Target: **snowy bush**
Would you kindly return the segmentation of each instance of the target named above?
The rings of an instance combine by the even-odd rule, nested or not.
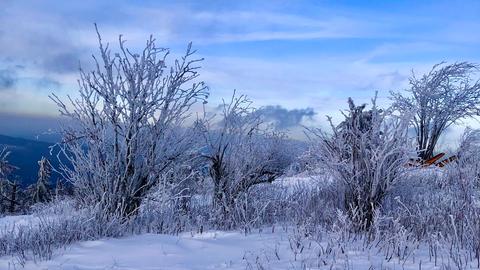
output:
[[[356,106],[349,98],[349,109],[345,114],[345,120],[338,127],[331,123],[331,134],[319,129],[310,129],[309,133],[312,143],[312,147],[309,152],[312,162],[317,166],[321,167],[343,186],[344,207],[360,229],[368,229],[372,223],[375,210],[381,207],[384,198],[391,190],[401,177],[408,159],[409,149],[409,143],[407,134],[408,126],[408,115],[396,117],[388,110],[377,109],[374,98],[371,110],[365,111],[366,105]]]
[[[191,151],[191,132],[181,126],[187,116],[192,105],[199,100],[205,100],[207,94],[205,85],[197,80],[199,59],[191,59],[195,52],[189,45],[185,56],[169,65],[167,61],[168,50],[157,46],[155,41],[152,37],[147,41],[145,49],[139,53],[134,53],[126,48],[123,38],[119,38],[119,52],[112,53],[108,44],[104,45],[99,33],[100,60],[94,57],[96,69],[91,72],[81,70],[79,84],[79,99],[70,98],[66,104],[53,93],[51,98],[58,106],[61,115],[69,120],[63,130],[63,141],[58,145],[69,162],[62,167],[65,178],[73,184],[77,199],[87,206],[94,205],[107,216],[113,214],[121,217],[128,218],[137,213],[142,200],[170,168],[182,162],[184,157]]]
[[[221,108],[220,119],[205,114],[197,123],[206,146],[202,155],[209,164],[209,177],[213,183],[213,207],[215,221],[220,228],[231,228],[241,220],[246,220],[245,204],[250,189],[257,185],[272,182],[284,173],[294,158],[288,151],[283,134],[270,130],[263,121],[262,116],[251,107],[251,101],[244,96],[238,96],[234,93],[231,100],[222,104]]]
[[[465,118],[470,118],[479,115],[480,103],[480,82],[473,79],[478,70],[478,65],[470,62],[461,62],[450,64],[446,64],[442,62],[434,66],[428,73],[418,78],[414,73],[409,79],[410,87],[407,91],[410,95],[404,95],[401,93],[392,93],[392,98],[394,102],[393,107],[403,114],[409,114],[415,111],[415,115],[411,119],[412,124],[416,134],[418,156],[424,160],[427,160],[433,157],[436,146],[441,136],[447,128]]]
[[[14,256],[21,262],[28,260],[41,260],[50,259],[53,255],[55,251],[77,241],[97,239],[103,237],[117,237],[123,235],[127,231],[125,225],[118,219],[96,215],[97,211],[95,209],[83,208],[79,209],[75,207],[72,201],[55,201],[48,205],[41,207],[24,223],[14,225],[10,227],[0,228],[0,255],[9,255]]]
[[[383,214],[397,221],[410,232],[413,239],[409,240],[428,242],[432,246],[440,241],[451,248],[465,250],[470,253],[470,257],[479,259],[480,237],[480,203],[480,191],[476,183],[476,174],[469,167],[464,167],[461,162],[449,165],[445,170],[434,169],[417,171],[413,172],[399,183],[397,190],[393,192],[384,205]],[[383,228],[384,233],[392,230],[391,225]]]

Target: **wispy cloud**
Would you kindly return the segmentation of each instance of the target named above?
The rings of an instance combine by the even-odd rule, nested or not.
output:
[[[280,1],[276,2],[226,1],[201,2],[193,1],[168,2],[164,1],[145,2],[107,1],[20,1],[6,0],[0,2],[0,66],[1,110],[55,115],[55,110],[46,97],[49,91],[55,91],[61,95],[75,94],[78,62],[90,69],[91,54],[96,52],[98,46],[93,26],[94,21],[98,23],[104,40],[114,44],[122,33],[133,48],[140,48],[151,33],[160,43],[172,49],[174,55],[183,51],[188,41],[192,41],[204,59],[202,77],[210,86],[212,103],[216,103],[236,89],[252,98],[258,106],[279,105],[288,112],[297,108],[312,108],[315,112],[314,121],[323,121],[325,114],[338,115],[338,110],[345,107],[345,101],[349,96],[366,103],[378,89],[381,102],[388,103],[386,96],[390,90],[398,90],[407,86],[407,80],[412,68],[421,73],[433,64],[443,60],[451,61],[460,60],[480,61],[478,47],[480,40],[475,34],[480,23],[478,15],[479,5],[476,1],[465,1],[463,5],[455,5],[442,1],[422,3],[412,1],[386,2],[381,5],[374,5],[351,3],[347,5],[334,1]]]

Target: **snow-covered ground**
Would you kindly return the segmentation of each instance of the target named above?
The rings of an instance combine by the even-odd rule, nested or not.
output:
[[[230,232],[214,231],[201,234],[191,233],[184,233],[177,236],[169,235],[147,234],[133,236],[117,239],[107,239],[77,243],[66,249],[57,250],[52,260],[36,262],[28,261],[22,266],[14,257],[0,257],[0,270],[14,269],[41,270],[45,269],[86,270],[114,269],[118,270],[189,269],[372,269],[456,269],[454,263],[448,256],[448,251],[438,258],[436,266],[429,256],[427,248],[421,248],[414,250],[404,261],[394,257],[388,258],[375,247],[365,248],[360,241],[340,244],[329,235],[325,235],[319,240],[315,241],[304,238],[302,233],[291,229],[286,230],[278,228],[268,228],[245,235],[239,232]],[[0,219],[0,224],[22,220],[22,217]],[[476,263],[472,263],[468,269],[477,269]]]
[[[87,269],[91,270],[96,269],[208,269],[246,269],[245,255],[250,252],[253,254],[265,250],[274,250],[276,245],[287,240],[283,238],[285,234],[259,233],[251,234],[246,236],[237,232],[209,232],[202,234],[194,234],[185,233],[178,236],[166,235],[147,234],[117,239],[107,239],[95,241],[88,241],[75,244],[65,250],[59,250],[53,260],[35,263],[27,262],[23,269],[69,269],[74,270]],[[3,257],[0,261],[0,269],[21,269],[20,265],[13,258]]]
[[[291,176],[281,177],[273,182],[275,184],[273,185],[278,185],[284,187],[304,186],[308,186],[313,187],[319,184],[323,184],[326,182],[330,182],[333,180],[329,177],[324,176],[326,175],[319,175],[304,173],[293,176]]]
[[[31,219],[31,216],[25,215],[17,215],[15,216],[7,216],[0,218],[0,227],[7,227],[9,228],[13,226],[28,224]]]
[[[4,232],[11,232],[16,230],[19,226],[36,224],[35,223],[36,218],[30,215],[18,215],[14,216],[7,216],[0,218],[0,234]]]

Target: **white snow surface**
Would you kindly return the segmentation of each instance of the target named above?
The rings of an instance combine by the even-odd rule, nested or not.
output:
[[[31,220],[31,216],[27,215],[17,215],[15,216],[7,216],[0,218],[0,227],[9,228],[14,227],[18,225],[24,225],[29,224],[30,220]]]
[[[246,269],[244,257],[248,252],[272,249],[278,241],[282,241],[282,234],[268,234],[260,233],[250,234],[246,236],[238,232],[208,232],[201,234],[184,233],[178,236],[153,234],[146,234],[117,239],[107,239],[81,242],[73,245],[67,249],[57,251],[57,255],[51,260],[36,263],[32,261],[27,262],[23,269],[65,269],[69,270],[118,269],[175,269]],[[2,257],[0,261],[0,269],[22,269],[17,262],[15,266],[15,258]]]
[[[17,215],[13,216],[7,216],[0,218],[0,234],[3,232],[15,232],[16,230],[19,226],[33,225],[37,222],[36,221],[37,218],[32,216],[33,215]]]
[[[455,268],[453,262],[447,256],[440,258],[436,266],[429,258],[427,247],[421,247],[411,254],[409,258],[401,261],[396,258],[386,259],[384,254],[374,248],[366,250],[361,243],[345,243],[338,246],[330,235],[325,235],[318,241],[302,239],[302,247],[295,259],[294,250],[295,233],[293,229],[274,228],[270,227],[246,235],[237,231],[232,232],[212,231],[201,234],[197,233],[184,233],[177,235],[144,234],[115,239],[104,239],[93,241],[87,241],[76,243],[65,249],[57,250],[51,260],[38,262],[28,261],[22,266],[16,258],[10,257],[0,257],[0,270],[16,269],[37,270],[51,269],[78,270],[97,270],[104,269],[127,270],[142,270],[165,269],[177,270],[192,269],[332,269],[443,269]],[[330,248],[336,255],[322,255],[323,259],[318,259],[319,250],[327,250]],[[22,220],[22,216],[13,218],[0,219],[0,224]],[[473,261],[470,269],[478,269]]]

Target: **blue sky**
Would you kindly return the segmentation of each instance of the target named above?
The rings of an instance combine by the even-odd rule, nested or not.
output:
[[[91,54],[96,52],[96,37],[92,23],[97,22],[105,40],[115,43],[119,33],[124,35],[130,47],[140,48],[150,34],[154,35],[160,44],[171,49],[174,56],[182,54],[188,42],[192,41],[200,57],[204,57],[202,78],[210,86],[212,106],[229,96],[234,89],[251,97],[256,105],[300,112],[309,107],[317,113],[300,121],[321,122],[325,114],[338,115],[338,109],[345,108],[346,100],[350,96],[359,102],[366,102],[379,90],[380,104],[388,104],[388,91],[405,89],[412,69],[421,74],[440,61],[467,61],[480,62],[480,1],[199,1],[25,1],[1,0],[0,5],[0,112],[11,115],[54,116],[57,110],[47,97],[52,91],[61,96],[75,95],[78,63],[87,68],[91,62]]]

